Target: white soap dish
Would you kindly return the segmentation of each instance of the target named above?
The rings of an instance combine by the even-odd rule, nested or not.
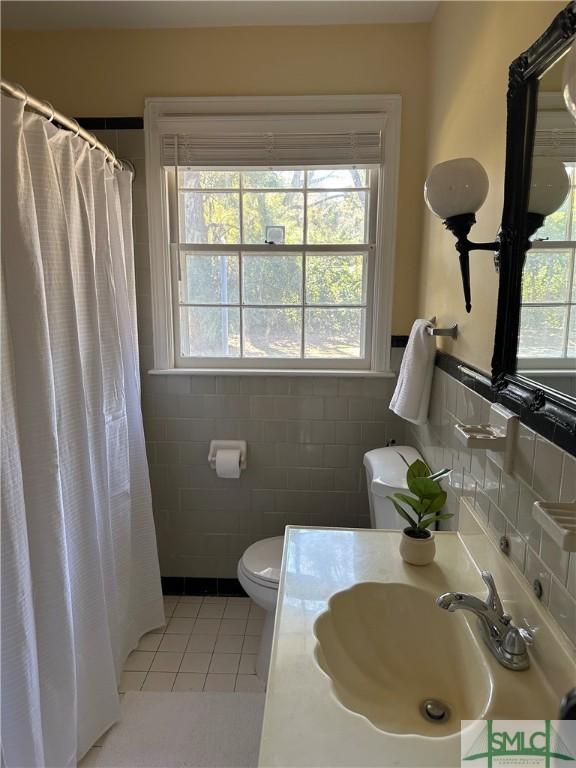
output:
[[[455,427],[456,434],[459,440],[471,449],[481,449],[497,451],[504,450],[506,443],[506,432],[502,429],[489,424],[473,425],[458,424]]]
[[[541,526],[560,547],[562,550],[570,552],[576,552],[576,501],[572,502],[534,502],[533,507],[533,516]]]
[[[464,424],[458,423],[454,425],[456,436],[467,448],[475,450],[485,450],[488,456],[497,466],[508,474],[512,474],[517,426],[519,420],[517,415],[497,403],[493,403],[490,408],[490,420],[488,424]]]

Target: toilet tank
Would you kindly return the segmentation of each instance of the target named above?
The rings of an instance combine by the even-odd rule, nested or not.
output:
[[[368,452],[364,455],[364,464],[366,471],[370,510],[371,528],[402,529],[407,526],[405,522],[398,514],[391,501],[387,497],[397,492],[403,492],[407,491],[406,476],[407,467],[401,457],[402,455],[409,464],[422,457],[415,448],[408,446],[396,446],[379,448]]]

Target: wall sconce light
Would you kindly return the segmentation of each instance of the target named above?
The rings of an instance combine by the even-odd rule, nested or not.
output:
[[[456,246],[459,256],[466,310],[471,311],[469,252],[474,250],[498,251],[499,241],[476,243],[469,240],[468,235],[476,220],[476,213],[485,201],[489,187],[488,175],[482,165],[473,158],[458,158],[435,165],[425,182],[424,196],[429,209],[442,220],[445,226],[457,238]],[[529,209],[527,220],[527,237],[531,236],[544,223],[545,217],[559,208],[569,192],[569,178],[562,162],[558,158],[536,157],[533,162]]]

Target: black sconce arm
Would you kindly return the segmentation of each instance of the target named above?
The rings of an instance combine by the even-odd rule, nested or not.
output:
[[[468,235],[472,227],[476,222],[476,218],[474,213],[454,215],[444,220],[444,225],[457,238],[456,247],[459,254],[460,265],[465,301],[466,310],[469,314],[471,310],[471,299],[469,257],[470,251],[475,250],[497,251],[499,247],[499,241],[476,243],[469,240]]]

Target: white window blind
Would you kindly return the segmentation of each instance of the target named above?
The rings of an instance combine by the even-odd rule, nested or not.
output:
[[[576,162],[576,127],[572,121],[570,115],[565,111],[542,111],[538,115],[534,144],[534,156],[555,157],[567,163]]]
[[[161,162],[166,166],[245,166],[344,165],[363,165],[383,162],[381,130],[356,132],[312,133],[291,132],[229,133],[222,135],[205,133],[185,134],[166,134],[162,136]]]

